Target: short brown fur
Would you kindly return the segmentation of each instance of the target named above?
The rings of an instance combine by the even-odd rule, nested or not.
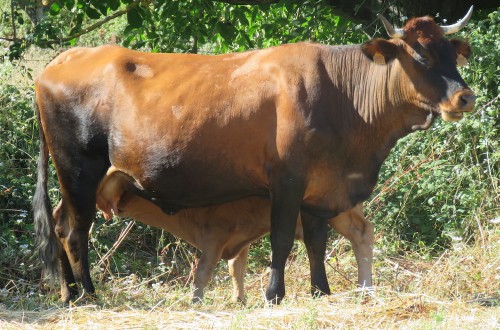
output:
[[[443,34],[440,27],[434,22],[433,18],[426,16],[427,17],[413,18],[407,21],[403,28],[405,35],[405,40],[409,43],[416,41],[421,43],[426,44],[433,42],[438,42],[443,36]]]

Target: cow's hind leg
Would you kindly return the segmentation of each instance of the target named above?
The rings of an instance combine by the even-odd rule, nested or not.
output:
[[[72,299],[76,298],[78,294],[78,290],[71,266],[65,249],[63,248],[60,253],[61,253],[59,263],[60,261],[60,268],[61,272],[59,277],[60,281],[61,291],[61,300],[64,302],[68,302]],[[66,234],[64,230],[65,224],[68,224],[68,219],[65,205],[63,204],[63,200],[61,200],[58,205],[53,211],[53,215],[55,222],[55,226],[56,234],[59,239],[63,239]]]
[[[73,299],[75,299],[78,295],[78,290],[75,278],[73,274],[69,260],[65,250],[63,250],[61,254],[61,276],[60,280],[61,292],[61,300],[64,302],[68,302]]]
[[[55,230],[65,250],[61,257],[61,263],[63,274],[61,281],[62,286],[63,300],[67,299],[75,293],[77,288],[73,288],[75,280],[81,282],[83,289],[86,293],[93,294],[95,290],[90,275],[88,256],[88,243],[89,231],[96,212],[96,192],[99,181],[105,173],[108,164],[104,158],[98,157],[81,156],[78,161],[57,162],[62,158],[62,154],[53,155],[61,187],[64,215],[60,222],[56,223]],[[71,267],[72,275],[68,272]]]
[[[311,292],[313,296],[318,296],[326,294],[330,294],[330,290],[326,274],[324,262],[326,248],[328,227],[328,221],[311,215],[302,210],[301,215],[303,230],[304,243],[305,243],[309,259],[311,278]]]

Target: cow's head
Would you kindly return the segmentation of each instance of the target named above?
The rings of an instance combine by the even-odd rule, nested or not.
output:
[[[443,36],[455,33],[466,25],[471,16],[473,7],[471,7],[465,17],[455,24],[447,26],[438,26],[431,17],[424,17],[409,19],[402,29],[394,28],[382,15],[380,18],[391,38],[390,40],[374,39],[362,44],[362,52],[377,64],[385,65],[396,59],[399,65],[401,73],[398,80],[388,82],[399,84],[401,97],[418,108],[434,113],[439,113],[445,121],[457,121],[462,118],[464,112],[469,112],[474,109],[476,97],[458,73],[457,66],[466,64],[468,58],[471,54],[471,46],[466,42],[455,39],[448,39]]]

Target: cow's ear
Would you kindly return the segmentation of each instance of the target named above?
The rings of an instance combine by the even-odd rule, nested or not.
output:
[[[384,39],[373,39],[362,44],[361,47],[362,52],[371,60],[375,63],[382,65],[388,63],[397,57],[398,50],[398,46],[391,42]]]
[[[468,60],[472,54],[472,50],[470,45],[468,42],[456,39],[451,39],[450,41],[453,46],[455,49],[457,56],[456,62],[457,66],[464,66],[468,64]]]

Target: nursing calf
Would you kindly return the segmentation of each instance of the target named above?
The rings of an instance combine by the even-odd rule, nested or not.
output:
[[[174,215],[167,215],[156,205],[134,193],[134,182],[133,178],[111,166],[99,186],[96,198],[98,207],[103,213],[106,219],[110,219],[113,214],[123,217],[129,217],[151,226],[159,227],[185,240],[203,252],[195,272],[193,302],[203,299],[203,291],[209,280],[215,267],[220,259],[228,260],[229,270],[233,284],[233,300],[244,301],[244,277],[250,244],[270,231],[270,203],[267,199],[256,197],[245,198],[234,202],[209,207],[185,209]],[[364,287],[372,287],[372,275],[371,271],[373,239],[373,225],[363,217],[361,203],[355,208],[329,220],[330,226],[351,241],[358,266],[358,285]],[[300,220],[297,224],[296,238],[302,239],[302,230]]]

